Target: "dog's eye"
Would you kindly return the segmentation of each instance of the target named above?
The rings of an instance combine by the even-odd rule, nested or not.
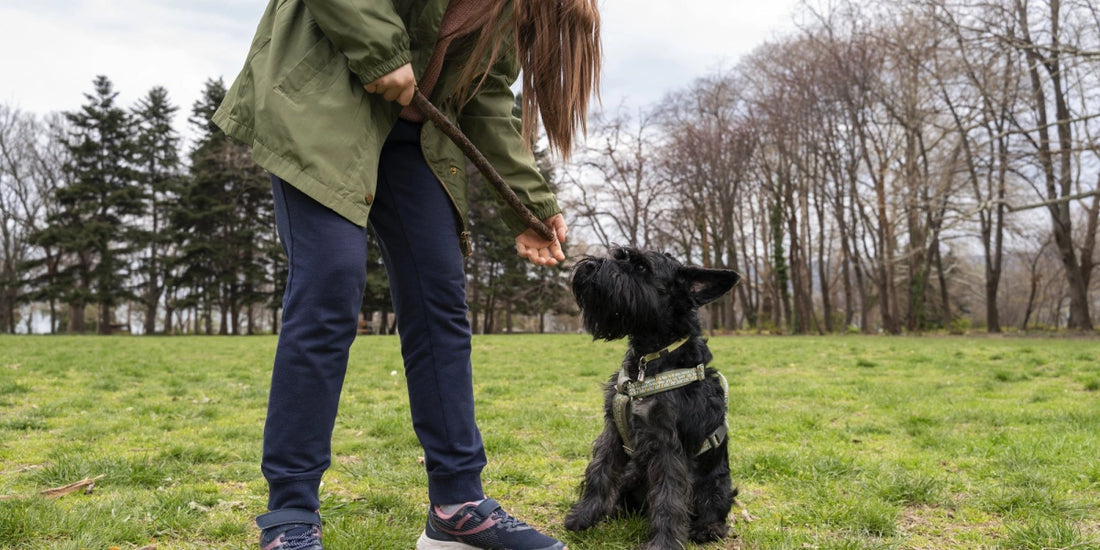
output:
[[[639,273],[647,273],[651,270],[647,262],[640,258],[634,258],[631,263],[634,270]]]

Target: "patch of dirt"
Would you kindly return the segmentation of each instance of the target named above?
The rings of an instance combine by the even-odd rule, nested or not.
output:
[[[941,550],[945,548],[962,548],[973,544],[973,535],[978,534],[981,539],[989,541],[999,539],[1004,526],[999,519],[978,523],[960,524],[952,510],[940,507],[924,505],[909,507],[904,510],[899,521],[899,533],[910,540],[905,548],[913,550]]]

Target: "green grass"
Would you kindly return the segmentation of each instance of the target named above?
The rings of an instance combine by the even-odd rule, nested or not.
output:
[[[710,341],[717,365],[730,379],[731,469],[742,494],[734,511],[736,538],[694,549],[993,549],[1100,549],[1100,342],[1080,339],[900,338],[845,336],[841,337],[714,337]],[[272,337],[8,337],[0,338],[0,549],[251,548],[257,535],[251,518],[265,509],[266,487],[257,467],[273,342]],[[519,516],[568,542],[572,550],[636,548],[646,537],[646,523],[638,517],[609,521],[581,534],[565,533],[560,522],[574,498],[593,440],[602,426],[600,385],[618,365],[623,343],[595,343],[580,335],[475,337],[474,344],[478,416],[491,462],[483,474],[487,491]],[[322,491],[327,549],[409,549],[421,529],[426,505],[425,476],[408,416],[398,343],[394,337],[368,336],[356,341],[334,437],[334,458]],[[93,491],[49,499],[39,492],[99,475]]]

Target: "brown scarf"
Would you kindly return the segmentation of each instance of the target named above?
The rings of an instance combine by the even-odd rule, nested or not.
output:
[[[488,13],[487,6],[492,0],[450,0],[441,23],[439,36],[432,56],[423,74],[418,82],[418,86],[425,96],[430,97],[439,77],[447,49],[454,39],[478,30],[486,23],[485,18]],[[400,116],[404,119],[420,123],[424,117],[420,111],[411,105],[403,108]]]

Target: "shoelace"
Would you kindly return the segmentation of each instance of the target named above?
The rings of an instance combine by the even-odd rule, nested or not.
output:
[[[516,518],[511,516],[501,508],[499,508],[489,515],[491,518],[495,518],[501,524],[505,525],[507,528],[512,529],[518,527],[522,527],[527,525],[525,522],[521,521]]]
[[[280,550],[305,550],[316,544],[317,540],[312,527],[289,530],[283,534],[283,543]]]

